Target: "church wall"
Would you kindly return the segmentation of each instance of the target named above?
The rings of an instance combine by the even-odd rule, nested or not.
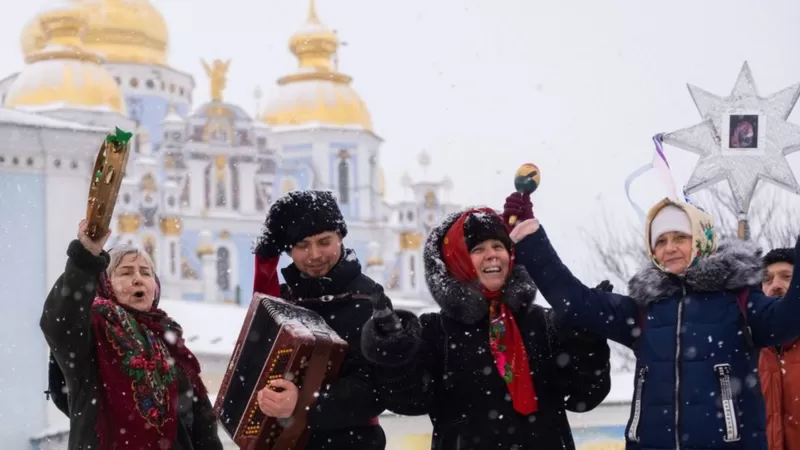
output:
[[[364,180],[359,179],[358,174],[358,145],[351,142],[332,142],[329,144],[328,171],[329,189],[333,190],[339,199],[341,196],[340,191],[341,183],[340,185],[339,169],[342,159],[339,152],[346,151],[350,154],[346,160],[348,171],[348,192],[350,197],[347,204],[340,204],[340,208],[346,221],[360,220],[359,197],[361,193],[359,188],[365,185]]]
[[[234,273],[232,279],[232,288],[230,292],[225,294],[225,298],[230,298],[236,301],[236,287],[240,286],[241,304],[249,304],[249,299],[248,292],[252,291],[252,285],[254,274],[254,256],[252,252],[253,241],[257,232],[261,230],[257,229],[250,233],[232,233],[228,241],[236,247],[236,252],[234,264]]]
[[[88,165],[72,172],[77,172],[79,176],[74,173],[48,173],[45,184],[44,200],[46,205],[45,227],[46,231],[42,236],[46,243],[48,251],[46,264],[47,270],[46,285],[51,286],[63,272],[66,259],[66,248],[71,241],[76,238],[78,224],[86,215],[86,207],[89,189],[89,183],[88,176],[91,169]],[[79,164],[89,164],[85,160]],[[112,229],[116,224],[112,223]]]
[[[199,230],[195,229],[183,229],[180,236],[179,244],[181,257],[186,257],[189,265],[199,276],[202,272],[202,268],[195,252],[199,244]]]
[[[168,99],[155,95],[132,94],[127,94],[125,98],[128,115],[134,121],[138,120],[141,125],[145,127],[150,134],[153,149],[157,149],[160,145],[163,139],[163,126],[162,122],[169,112],[170,102]],[[185,102],[177,102],[172,105],[181,117],[185,117],[189,109],[189,104]]]
[[[43,392],[47,386],[47,369],[46,346],[38,324],[47,292],[45,273],[45,205],[44,178],[41,174],[9,173],[0,174],[0,275],[0,290],[4,298],[0,322],[0,350],[3,356],[3,362],[0,366],[0,396],[4,405],[0,414],[0,440],[3,448],[16,449],[30,448],[29,439],[46,427],[46,413]],[[65,256],[61,261],[63,270]]]

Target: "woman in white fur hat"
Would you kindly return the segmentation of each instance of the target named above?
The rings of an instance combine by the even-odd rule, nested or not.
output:
[[[630,419],[625,434],[628,450],[680,449],[685,450],[737,449],[766,450],[765,409],[757,372],[759,349],[779,344],[800,337],[800,286],[792,285],[783,300],[766,296],[760,289],[762,274],[761,251],[752,243],[736,239],[718,239],[711,216],[691,205],[664,199],[650,210],[645,229],[646,250],[652,261],[630,280],[627,296],[589,288],[576,279],[559,258],[536,218],[521,222],[511,233],[517,249],[517,263],[524,265],[547,301],[569,325],[586,328],[633,349],[637,360]],[[532,211],[512,211],[514,215],[532,217]]]

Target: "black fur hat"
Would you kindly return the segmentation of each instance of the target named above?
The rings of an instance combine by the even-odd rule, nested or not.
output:
[[[316,190],[306,190],[302,191],[292,191],[276,200],[269,210],[261,235],[257,240],[254,252],[259,256],[267,258],[278,256],[281,252],[288,251],[297,243],[311,236],[329,231],[338,233],[344,238],[347,234],[347,226],[334,196],[330,191]]]
[[[768,252],[763,258],[764,268],[776,263],[783,262],[793,265],[795,264],[795,253],[793,248],[775,248]]]
[[[501,217],[494,214],[478,213],[472,213],[464,222],[464,235],[467,247],[470,251],[482,242],[492,239],[496,239],[503,243],[507,250],[511,249],[512,243],[505,225]]]

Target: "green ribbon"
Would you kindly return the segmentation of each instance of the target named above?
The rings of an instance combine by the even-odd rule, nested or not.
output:
[[[118,146],[122,146],[126,145],[131,138],[132,138],[133,134],[132,132],[126,132],[122,130],[115,126],[115,133],[108,135],[106,141],[109,143],[114,144]]]

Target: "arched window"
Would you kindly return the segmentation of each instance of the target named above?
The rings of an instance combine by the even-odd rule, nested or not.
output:
[[[145,251],[150,257],[155,267],[157,264],[155,252],[155,241],[154,236],[148,235],[143,238],[143,247]]]
[[[339,204],[343,205],[349,204],[349,193],[350,189],[349,184],[349,165],[346,159],[342,158],[338,165]]]
[[[221,291],[228,291],[231,287],[231,270],[230,251],[224,247],[219,247],[217,250],[217,283]]]

